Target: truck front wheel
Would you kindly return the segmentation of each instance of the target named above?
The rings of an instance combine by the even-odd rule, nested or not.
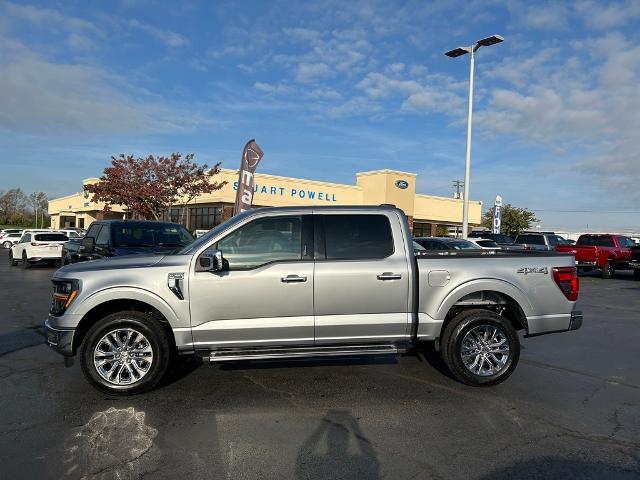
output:
[[[634,280],[640,280],[640,268],[635,268],[634,271]]]
[[[81,350],[81,364],[84,375],[94,387],[103,392],[114,395],[128,395],[141,393],[151,390],[163,377],[168,367],[170,356],[170,349],[167,335],[157,321],[144,313],[133,311],[122,311],[104,317],[91,327],[83,342]]]
[[[444,329],[441,340],[441,348],[444,361],[455,378],[468,385],[475,386],[488,386],[500,383],[508,378],[513,372],[518,362],[520,353],[520,344],[517,332],[509,320],[489,310],[476,309],[465,311],[459,314],[450,321]]]

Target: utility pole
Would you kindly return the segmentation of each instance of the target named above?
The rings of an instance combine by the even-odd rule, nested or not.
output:
[[[460,191],[464,186],[464,182],[460,180],[454,180],[453,183],[453,187],[456,189],[454,198],[456,199],[460,199],[461,197]]]

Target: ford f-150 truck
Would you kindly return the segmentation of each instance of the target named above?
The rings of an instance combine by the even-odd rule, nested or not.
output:
[[[575,263],[578,269],[582,271],[589,271],[595,269],[600,269],[602,278],[608,279],[613,277],[616,270],[624,269],[628,269],[631,258],[631,252],[630,247],[636,244],[631,238],[619,235],[605,234],[586,234],[580,236],[575,245],[557,245],[555,249],[559,252],[574,254],[575,258]]]
[[[468,385],[491,385],[503,381],[515,370],[520,354],[519,330],[530,336],[579,329],[583,315],[575,310],[579,286],[573,257],[552,252],[524,253],[486,251],[414,252],[408,221],[401,210],[388,206],[375,207],[298,207],[253,209],[232,218],[172,255],[116,257],[64,266],[53,275],[53,299],[46,325],[46,343],[67,357],[68,366],[76,354],[87,379],[100,390],[114,394],[139,393],[153,388],[165,373],[173,352],[197,354],[212,362],[238,360],[400,354],[422,342],[433,341],[454,376]]]

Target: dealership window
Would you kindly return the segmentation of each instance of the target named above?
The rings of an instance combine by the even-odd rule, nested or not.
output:
[[[431,224],[429,223],[418,223],[414,222],[413,227],[413,237],[427,237],[431,236]]]
[[[198,230],[208,230],[213,228],[222,222],[222,217],[223,213],[222,206],[214,206],[212,207],[196,207],[190,209],[189,222],[189,228],[191,231]]]

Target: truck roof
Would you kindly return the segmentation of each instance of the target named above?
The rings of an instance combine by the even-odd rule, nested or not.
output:
[[[304,210],[343,210],[366,211],[378,211],[385,210],[398,211],[400,209],[393,205],[389,204],[384,204],[380,205],[343,205],[335,206],[329,205],[307,206],[297,206],[275,207],[260,207],[250,210],[253,211],[284,211],[293,210],[297,211]]]

